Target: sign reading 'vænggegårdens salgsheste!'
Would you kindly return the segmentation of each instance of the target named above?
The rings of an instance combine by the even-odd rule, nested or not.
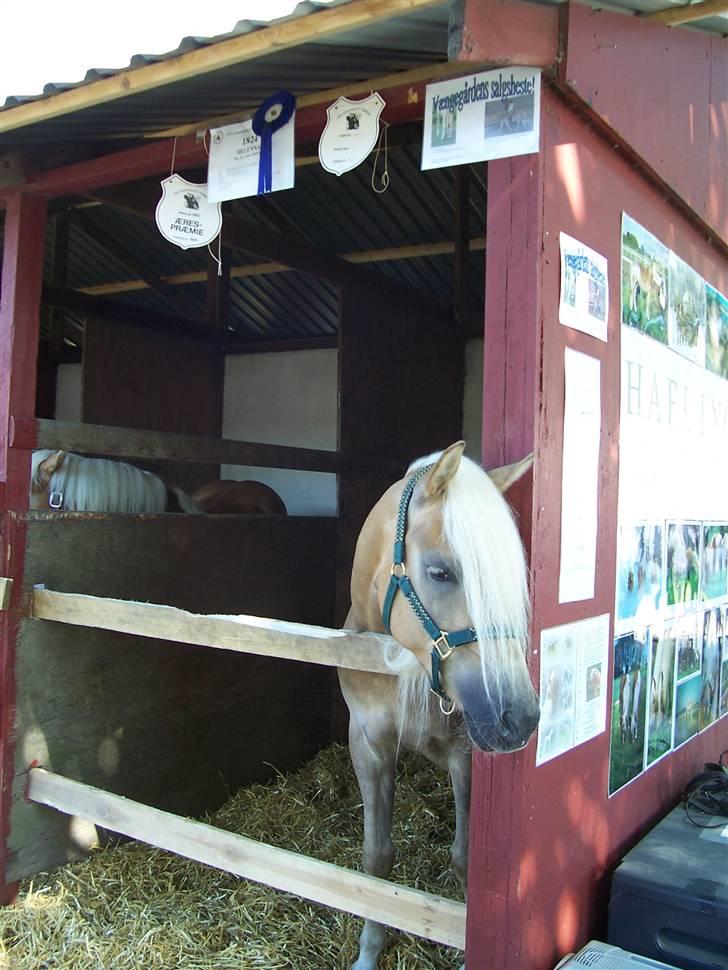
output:
[[[515,67],[479,73],[428,85],[426,89],[421,169],[424,170],[537,152],[539,148],[540,114],[540,70],[532,68]]]

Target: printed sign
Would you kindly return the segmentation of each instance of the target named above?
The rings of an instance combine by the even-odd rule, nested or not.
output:
[[[560,323],[587,333],[603,341],[607,341],[608,299],[608,266],[606,258],[561,231],[560,236],[561,268],[561,284],[559,314]]]
[[[327,122],[319,142],[318,154],[322,167],[327,171],[339,176],[353,169],[363,162],[375,146],[379,132],[379,119],[386,102],[375,92],[368,97],[358,101],[342,97],[327,108]]]
[[[157,206],[155,216],[158,228],[164,238],[183,249],[202,247],[207,245],[217,237],[222,227],[222,217],[220,204],[210,204],[208,197],[208,187],[204,184],[193,184],[175,173],[161,182],[162,196]]]
[[[532,68],[510,68],[481,73],[428,85],[426,89],[422,158],[421,166],[423,170],[532,153],[539,151],[540,111],[540,71]]]
[[[208,170],[209,201],[219,202],[258,195],[259,186],[259,171],[262,140],[253,130],[253,119],[244,122],[210,130],[211,139]],[[293,188],[295,180],[295,112],[290,120],[272,134],[272,192]]]

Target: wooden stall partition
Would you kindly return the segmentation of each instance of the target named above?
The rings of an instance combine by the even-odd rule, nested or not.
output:
[[[348,453],[400,459],[402,475],[411,460],[444,447],[459,439],[462,433],[462,410],[464,379],[464,337],[449,314],[427,306],[413,294],[383,285],[381,291],[348,284],[342,288],[340,300],[339,346],[339,449]],[[356,539],[368,512],[394,479],[389,471],[378,478],[349,475],[338,476],[339,536],[337,563],[337,620],[343,623],[350,604],[349,583]]]
[[[546,89],[542,104],[541,155],[489,165],[489,192],[484,455],[503,460],[526,448],[532,432],[536,450],[532,505],[532,649],[538,653],[541,630],[614,611],[615,595],[620,394],[621,219],[625,210],[723,293],[728,285],[727,266],[705,236],[677,212],[657,189],[556,94]],[[726,718],[718,721],[608,798],[613,656],[610,661],[606,731],[537,768],[534,741],[521,755],[498,757],[479,755],[475,758],[467,951],[468,966],[477,969],[494,966],[507,970],[551,970],[560,957],[595,936],[604,938],[611,873],[624,852],[676,803],[687,780],[728,745]],[[564,350],[569,346],[601,361],[601,421],[595,597],[586,601],[558,604],[564,407]],[[562,230],[607,257],[609,268],[609,338],[606,342],[560,325],[558,317],[560,279],[559,234]]]
[[[312,757],[329,740],[330,674],[319,667],[256,656],[247,656],[26,618],[20,626],[17,667],[17,736],[8,868],[9,878],[19,878],[79,856],[95,836],[92,828],[28,803],[24,797],[28,768],[35,762],[66,776],[188,816],[216,807],[236,786],[270,778],[274,768],[289,769]],[[168,604],[199,613],[246,613],[331,626],[337,525],[334,519],[272,517],[29,513],[24,592],[29,598],[33,584],[44,583],[54,589]]]
[[[88,319],[85,333],[82,381],[82,420],[87,423],[173,432],[219,436],[221,432],[223,382],[220,351],[215,345],[177,335],[154,332],[129,324],[112,323],[98,319]],[[159,474],[168,482],[192,492],[203,483],[220,477],[217,466],[167,462],[146,462],[144,466]]]

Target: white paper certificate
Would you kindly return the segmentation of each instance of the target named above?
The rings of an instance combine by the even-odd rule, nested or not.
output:
[[[252,119],[241,123],[210,130],[211,139],[208,169],[208,197],[211,202],[218,202],[257,195],[261,139],[252,131]],[[272,134],[272,191],[293,188],[295,180],[295,112],[290,121]]]
[[[562,488],[561,545],[559,585],[559,603],[594,598],[597,527],[599,458],[601,420],[600,360],[567,348],[565,352],[565,391]]]

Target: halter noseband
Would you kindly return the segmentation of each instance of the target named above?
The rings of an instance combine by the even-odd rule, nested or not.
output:
[[[435,464],[429,464],[414,472],[405,485],[400,502],[396,525],[393,558],[390,580],[382,610],[382,616],[386,631],[390,632],[390,619],[395,596],[398,590],[402,591],[433,643],[431,655],[431,690],[439,699],[442,714],[449,715],[454,711],[455,704],[444,691],[441,685],[440,673],[441,665],[458,646],[477,641],[477,634],[474,628],[470,627],[451,633],[441,630],[432,618],[417,595],[406,572],[404,560],[405,538],[408,510],[415,487],[422,478]],[[444,706],[443,701],[450,705],[449,710]]]

